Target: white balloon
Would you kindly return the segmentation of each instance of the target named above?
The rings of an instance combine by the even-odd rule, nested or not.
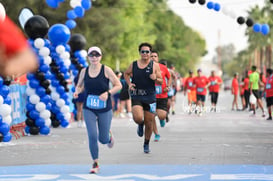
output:
[[[71,63],[70,59],[64,59],[64,64],[67,68],[68,67],[72,64]]]
[[[40,113],[40,117],[44,119],[44,120],[49,119],[51,115],[50,111],[46,110],[45,110],[41,112]]]
[[[46,109],[46,105],[42,102],[40,102],[35,105],[35,109],[40,112],[44,111]]]
[[[60,55],[61,58],[64,59],[69,59],[70,57],[70,56],[69,52],[62,52]]]
[[[35,89],[32,88],[28,86],[26,90],[26,94],[29,96],[33,95],[34,93],[35,95]]]
[[[7,104],[2,104],[0,107],[0,115],[3,117],[5,117],[11,114],[11,106]]]
[[[51,123],[51,119],[45,119],[45,125],[49,127],[50,127]]]
[[[2,105],[4,101],[4,99],[0,94],[0,105]]]
[[[58,45],[56,48],[56,52],[60,54],[63,54],[61,53],[65,52],[65,47],[62,45]]]
[[[0,3],[0,23],[4,21],[6,17],[6,12],[4,6],[3,7],[2,3]]]
[[[40,48],[44,47],[45,43],[43,39],[41,38],[37,38],[36,40],[35,38],[34,45],[35,47],[39,49],[42,49]]]
[[[52,99],[56,101],[60,98],[60,95],[56,92],[52,92],[51,95]]]
[[[56,104],[59,106],[57,107],[61,107],[65,105],[65,101],[62,99],[58,99],[56,102]]]
[[[29,98],[29,99],[32,104],[36,104],[40,102],[40,97],[38,95],[34,94],[35,95],[31,95]]]
[[[6,116],[2,118],[3,122],[4,122],[9,125],[10,125],[12,121],[12,117],[9,115]]]
[[[69,112],[70,110],[69,106],[65,105],[61,107],[60,111],[65,114]]]
[[[52,62],[52,58],[49,56],[45,56],[44,58],[44,62],[46,65],[50,65]]]
[[[70,2],[70,6],[73,8],[78,7],[76,6],[81,6],[81,0],[80,1],[78,0],[71,0]]]
[[[66,120],[70,120],[71,116],[71,113],[69,112],[64,115],[65,119]]]
[[[87,53],[88,54],[86,50],[81,50],[80,53],[82,57],[87,57]]]
[[[44,57],[49,56],[50,52],[49,48],[46,47],[42,47],[39,51],[39,55],[40,55]]]

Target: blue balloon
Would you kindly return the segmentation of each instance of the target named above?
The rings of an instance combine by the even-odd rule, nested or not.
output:
[[[77,17],[77,16],[74,11],[75,10],[71,10],[67,11],[67,15],[66,13],[68,19],[76,19]]]
[[[2,119],[2,115],[0,115],[0,125],[1,125],[3,120]]]
[[[84,9],[87,10],[91,8],[92,7],[92,3],[91,0],[82,0],[81,4]]]
[[[41,127],[45,126],[45,120],[43,118],[39,117],[39,118],[35,120],[35,124],[37,127]]]
[[[0,89],[0,95],[1,95],[5,98],[6,98],[10,91],[10,90],[9,86],[5,85],[3,85]]]
[[[76,6],[74,9],[75,13],[77,16],[77,17],[82,18],[83,17],[85,13],[85,9],[84,8],[80,6]]]
[[[50,128],[48,126],[44,126],[40,128],[40,134],[44,135],[48,135],[50,132]]]
[[[261,30],[261,25],[257,23],[256,22],[253,26],[253,31],[256,32],[260,32]]]
[[[31,73],[28,73],[27,75],[27,79],[30,80],[31,80],[35,79],[35,75]]]
[[[50,102],[51,98],[49,95],[46,95],[41,98],[41,102],[44,102],[42,103],[48,104]]]
[[[69,125],[69,122],[67,120],[63,120],[62,122],[61,120],[61,126],[65,128]]]
[[[49,29],[48,34],[49,39],[54,47],[55,46],[56,46],[60,44],[65,44],[69,41],[71,34],[69,29],[66,25],[60,24],[56,24],[54,25]]]
[[[34,120],[38,119],[40,116],[39,112],[35,110],[33,110],[29,112],[30,119],[31,118]]]
[[[65,24],[66,24],[66,26],[70,29],[74,29],[75,28],[77,24],[74,20],[70,19],[71,20],[67,20]]]
[[[207,8],[209,9],[213,9],[214,7],[214,3],[210,1],[210,2],[207,3]]]
[[[50,103],[46,104],[46,108],[47,110],[51,110],[52,109],[52,105],[53,104]]]
[[[10,128],[10,126],[6,123],[3,122],[0,126],[0,134],[1,132],[4,136],[5,135],[9,132]]]
[[[68,93],[64,93],[60,95],[61,98],[65,100],[69,98],[69,94]]]
[[[26,106],[27,111],[31,111],[35,109],[35,105],[31,103],[27,103]]]
[[[62,66],[60,69],[61,74],[62,73],[66,73],[68,70],[69,69],[65,66]]]
[[[52,106],[51,111],[56,114],[60,112],[60,111],[59,107],[55,105],[56,106]]]
[[[64,93],[65,93],[65,88],[62,86],[58,86],[56,90],[60,95]]]
[[[29,81],[29,84],[31,88],[36,89],[38,86],[39,88],[39,81],[35,79],[31,79],[33,80]]]
[[[0,75],[0,88],[2,86],[4,81],[2,77]]]
[[[72,72],[74,76],[77,76],[79,72],[77,71],[79,70],[73,70]]]
[[[4,100],[4,104],[6,104],[11,105],[12,101],[13,100],[9,97],[11,96],[7,96]]]
[[[5,142],[9,142],[12,138],[12,134],[9,132],[5,135],[4,136],[2,141]]]
[[[39,69],[42,70],[40,71],[45,73],[49,70],[49,66],[45,64],[41,65]]]
[[[46,0],[47,5],[52,8],[58,8],[58,0]]]
[[[221,7],[219,3],[214,3],[214,7],[213,7],[215,11],[220,11]]]
[[[267,35],[270,31],[270,28],[268,24],[263,24],[261,27],[261,31],[263,35]]]
[[[59,81],[56,79],[55,79],[51,81],[51,84],[55,87],[59,86]]]
[[[38,96],[43,97],[45,94],[46,96],[46,91],[44,87],[39,86],[36,90],[37,95],[40,95]]]
[[[30,132],[30,130],[29,132],[30,128],[31,127],[27,126],[25,127],[25,131],[28,135]]]

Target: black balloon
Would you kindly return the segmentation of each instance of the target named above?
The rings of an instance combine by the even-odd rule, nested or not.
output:
[[[206,0],[198,0],[198,1],[200,5],[204,5],[206,2]]]
[[[49,87],[50,83],[48,80],[45,80],[41,82],[41,86],[42,86],[46,89]]]
[[[1,132],[0,134],[0,142],[4,141],[3,140],[3,136]]]
[[[43,17],[38,15],[35,15],[28,19],[24,26],[24,29],[29,38],[34,39],[39,38],[43,38],[47,35],[49,27],[48,21]]]
[[[39,128],[35,126],[31,127],[30,127],[29,131],[31,135],[38,135],[39,133]]]
[[[237,18],[237,22],[240,24],[244,24],[245,22],[245,18],[244,18],[240,16],[240,17]]]
[[[9,86],[11,84],[12,80],[12,78],[8,77],[7,76],[4,80],[3,84],[4,82],[4,86],[5,85]]]
[[[48,87],[46,90],[46,94],[50,95],[51,93],[51,91]]]
[[[27,126],[31,127],[35,126],[35,121],[33,119],[29,118],[27,118],[25,122]]]
[[[45,76],[43,72],[36,72],[36,74],[35,74],[37,79],[40,81],[44,81],[45,80]]]
[[[58,73],[56,76],[58,80],[65,80],[64,77],[63,73]]]
[[[71,46],[71,51],[74,52],[78,50],[80,50],[84,49],[86,44],[86,40],[84,36],[80,34],[73,34],[70,39],[69,42],[70,48]]]
[[[252,27],[254,23],[252,19],[250,18],[248,18],[246,22],[246,23],[248,27]]]
[[[190,3],[195,3],[197,1],[195,0],[189,0]]]
[[[54,119],[52,119],[52,123],[51,123],[53,127],[54,128],[55,128],[59,127],[60,123],[58,120]]]

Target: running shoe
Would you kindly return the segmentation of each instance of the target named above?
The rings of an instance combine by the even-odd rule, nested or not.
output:
[[[175,115],[175,111],[173,109],[172,114],[173,115]]]
[[[265,113],[263,111],[262,117],[266,117]]]
[[[272,117],[269,117],[265,120],[270,120],[268,121],[272,120]]]
[[[154,141],[157,142],[160,140],[160,135],[159,134],[155,134],[155,136]]]
[[[78,122],[77,125],[78,128],[82,128],[82,123],[79,119],[79,121],[76,122]]]
[[[91,170],[90,171],[91,174],[95,174],[99,173],[99,166],[98,162],[94,162]]]
[[[137,133],[139,137],[142,137],[144,133],[143,128],[144,130],[144,122],[140,124],[138,124],[138,126]]]
[[[150,152],[149,145],[150,144],[144,144],[143,148],[144,146],[144,153],[149,153]]]
[[[113,135],[111,131],[109,131],[109,135],[110,139],[109,143],[106,145],[110,148],[112,148],[114,145],[114,139]]]
[[[160,126],[163,127],[165,126],[165,120],[160,120]],[[166,119],[167,119],[167,118],[166,117]]]

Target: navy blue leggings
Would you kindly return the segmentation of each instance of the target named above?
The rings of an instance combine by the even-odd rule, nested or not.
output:
[[[89,145],[89,149],[93,160],[99,159],[98,158],[98,151],[99,153],[98,141],[103,144],[106,144],[110,142],[109,132],[110,130],[112,118],[112,110],[106,111],[108,112],[99,113],[95,113],[88,109],[83,109],[84,117],[86,125],[88,135]]]

